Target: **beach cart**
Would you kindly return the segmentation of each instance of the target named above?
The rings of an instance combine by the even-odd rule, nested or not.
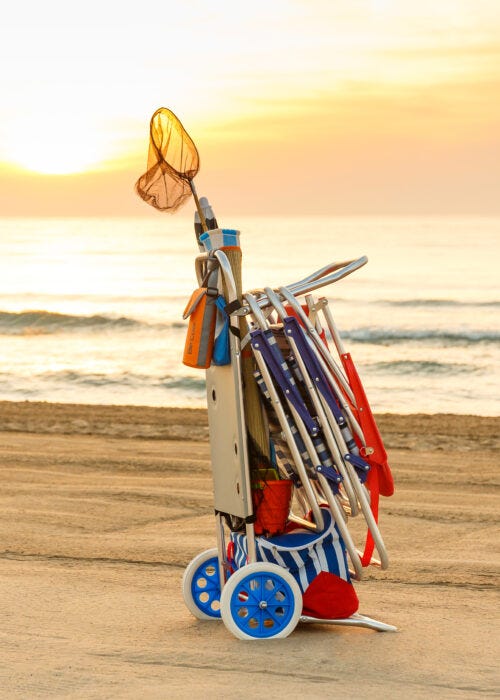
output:
[[[394,488],[385,450],[353,360],[344,346],[326,298],[316,294],[367,264],[366,257],[325,266],[297,282],[242,292],[239,231],[219,228],[208,202],[198,199],[193,181],[199,169],[199,155],[194,143],[172,111],[161,107],[151,117],[148,168],[135,184],[138,194],[149,204],[162,211],[175,211],[192,195],[196,203],[195,228],[200,252],[195,263],[198,285],[183,312],[188,325],[183,361],[188,366],[205,369],[213,483],[217,546],[197,555],[186,568],[182,582],[183,597],[188,608],[200,620],[221,620],[236,637],[251,640],[287,637],[299,621],[368,627],[380,631],[394,631],[394,627],[361,615],[353,582],[361,579],[366,566],[388,567],[388,558],[378,525],[379,495],[390,496]],[[365,543],[356,543],[349,525],[353,522],[364,522]]]
[[[206,367],[207,398],[217,540],[217,547],[198,554],[186,568],[182,582],[183,599],[193,615],[202,620],[222,620],[226,627],[239,639],[265,639],[287,637],[299,622],[361,626],[380,631],[394,631],[394,627],[359,614],[353,580],[360,580],[367,565],[388,568],[388,556],[377,524],[379,492],[390,495],[393,485],[382,444],[353,363],[344,347],[326,298],[313,293],[340,280],[366,264],[367,258],[327,266],[296,283],[239,294],[232,254],[239,249],[239,232],[218,229],[204,233],[199,244],[206,249],[195,261],[199,288],[185,311],[189,318],[200,296],[207,301],[202,314],[190,326],[186,347],[192,357],[194,335],[198,366]],[[356,516],[366,522],[367,536],[363,551],[356,545],[347,523]],[[249,413],[259,416],[261,449]],[[244,395],[253,384],[253,406]],[[213,312],[207,311],[211,297]],[[223,353],[216,345],[225,344]]]

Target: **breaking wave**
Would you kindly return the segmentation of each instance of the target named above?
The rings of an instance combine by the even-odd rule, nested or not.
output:
[[[0,334],[7,335],[31,335],[52,334],[60,332],[76,331],[123,330],[143,328],[157,328],[182,327],[183,323],[177,322],[166,324],[152,324],[132,318],[121,316],[98,314],[88,316],[84,315],[74,315],[42,310],[35,310],[31,311],[13,312],[0,311]]]
[[[138,386],[144,386],[171,389],[202,390],[205,386],[205,380],[204,376],[199,378],[186,376],[175,376],[167,375],[161,377],[129,372],[115,374],[87,373],[70,370],[47,373],[40,374],[40,378],[59,382],[68,383],[66,382],[92,386],[102,386],[115,385],[135,387]]]
[[[404,375],[414,374],[429,375],[452,375],[478,373],[484,371],[478,367],[470,364],[462,363],[451,363],[431,361],[396,360],[398,361],[378,362],[364,365],[368,369],[378,373]]]
[[[472,345],[478,343],[500,343],[500,332],[484,330],[447,330],[429,329],[409,330],[365,327],[342,332],[342,337],[359,343],[388,344],[403,342],[431,342],[443,345]]]
[[[374,301],[370,303],[398,307],[431,307],[441,308],[445,307],[464,308],[500,308],[500,301],[495,300],[485,301],[464,301],[440,299],[410,299],[406,300],[384,300]]]
[[[156,323],[125,316],[101,314],[87,315],[74,315],[42,310],[16,312],[0,311],[0,335],[38,335],[77,332],[92,332],[140,330],[165,332],[170,329],[185,329],[186,323],[179,319]],[[421,329],[389,328],[369,326],[343,330],[341,334],[343,338],[360,343],[387,344],[410,342],[425,342],[438,343],[444,346],[451,345],[470,345],[480,343],[500,343],[500,332],[495,330],[441,329]]]
[[[0,384],[17,383],[18,387],[26,383],[39,383],[55,385],[67,385],[93,387],[121,387],[154,389],[183,390],[188,392],[199,392],[204,391],[206,385],[204,373],[197,377],[182,375],[168,375],[160,376],[129,372],[108,373],[86,372],[75,370],[62,370],[60,371],[41,372],[29,378],[23,377],[17,377],[8,373],[0,372]]]

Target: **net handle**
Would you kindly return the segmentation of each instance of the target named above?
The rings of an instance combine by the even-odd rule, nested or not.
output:
[[[194,183],[192,179],[188,180],[195,203],[196,208],[200,218],[200,222],[203,230],[203,232],[207,232],[208,228],[203,210],[200,204],[196,189]]]

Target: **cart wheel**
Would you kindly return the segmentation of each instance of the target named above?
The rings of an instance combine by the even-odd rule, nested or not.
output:
[[[243,567],[233,573],[223,588],[220,600],[222,619],[226,627],[237,637],[244,640],[257,639],[283,638],[289,635],[295,627],[300,617],[302,609],[302,596],[298,584],[290,573],[278,565],[258,562]]]
[[[221,591],[218,558],[218,550],[214,548],[201,553],[194,558],[185,569],[182,581],[182,590],[185,603],[190,612],[200,620],[207,620],[220,619],[221,615],[220,608],[220,601]]]

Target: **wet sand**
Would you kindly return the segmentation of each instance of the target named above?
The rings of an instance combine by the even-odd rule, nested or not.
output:
[[[370,569],[365,581],[356,584],[362,612],[399,627],[395,634],[320,625],[300,625],[287,639],[255,643],[236,640],[220,622],[201,622],[192,617],[183,603],[180,585],[184,568],[193,556],[215,544],[206,411],[200,410],[0,402],[0,446],[2,485],[0,493],[0,698],[80,697],[85,698],[250,698],[275,697],[466,698],[496,696],[500,691],[498,660],[499,504],[498,479],[500,419],[469,416],[378,416],[396,482],[396,495],[381,502],[381,528],[392,564],[386,572]]]

